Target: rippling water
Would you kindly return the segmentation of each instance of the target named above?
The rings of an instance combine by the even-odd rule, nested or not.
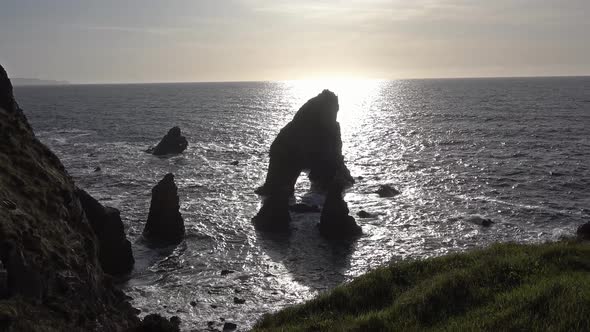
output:
[[[105,204],[120,209],[138,262],[125,288],[135,305],[145,313],[156,311],[181,317],[184,330],[221,328],[223,320],[237,323],[240,330],[249,328],[261,315],[307,299],[390,260],[429,257],[503,241],[534,242],[553,240],[573,233],[577,225],[590,220],[590,78],[541,78],[537,79],[499,79],[177,84],[131,85],[90,85],[54,87],[16,87],[16,94],[39,138],[56,152],[79,185]],[[263,183],[268,161],[267,151],[275,135],[305,101],[327,87],[339,94],[345,160],[358,183],[345,195],[353,215],[361,209],[376,214],[375,218],[357,219],[365,235],[351,245],[334,245],[320,238],[316,226],[320,214],[293,215],[291,236],[269,236],[256,231],[250,221],[261,204],[253,190]],[[151,187],[169,171],[175,174],[187,231],[186,241],[176,247],[154,251],[137,242],[148,214]],[[183,155],[158,159],[142,151],[154,144],[173,126],[179,124],[190,143]],[[403,193],[395,198],[379,198],[373,191],[382,183],[391,183]],[[295,188],[298,200],[322,200],[308,193],[309,183],[303,175]],[[476,224],[475,215],[493,219],[494,223],[489,229]],[[234,304],[234,297],[246,300],[245,304]],[[236,271],[222,277],[222,269]]]

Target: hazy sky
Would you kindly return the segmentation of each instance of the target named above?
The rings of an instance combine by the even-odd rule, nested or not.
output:
[[[86,82],[228,81],[239,80],[276,80],[330,78],[381,78],[556,75],[590,75],[590,0],[325,0],[321,1],[301,0],[99,0],[0,0],[0,61],[13,77],[28,77]]]

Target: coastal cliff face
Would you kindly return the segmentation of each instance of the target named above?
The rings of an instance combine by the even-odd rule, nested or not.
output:
[[[0,261],[0,330],[17,331],[60,331],[68,329],[90,331],[120,331],[136,326],[139,321],[134,310],[127,301],[127,297],[113,285],[111,280],[102,270],[98,261],[96,239],[77,197],[74,183],[57,157],[36,139],[30,126],[14,99],[11,84],[4,69],[0,66]]]

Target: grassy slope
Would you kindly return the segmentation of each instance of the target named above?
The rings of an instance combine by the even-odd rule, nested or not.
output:
[[[515,330],[590,331],[590,244],[570,240],[540,245],[497,244],[487,249],[451,255],[420,261],[405,261],[380,268],[301,305],[291,307],[263,318],[254,328],[258,331],[315,331],[319,330],[342,331],[392,330],[397,331],[425,330],[444,331],[495,330]]]

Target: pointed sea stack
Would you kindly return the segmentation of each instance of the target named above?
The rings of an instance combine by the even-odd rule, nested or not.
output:
[[[163,155],[172,154],[179,154],[183,152],[187,147],[188,143],[185,137],[181,135],[181,131],[179,127],[175,126],[176,127],[171,128],[168,132],[162,139],[157,146],[147,149],[146,152],[159,156]]]
[[[152,196],[148,219],[143,232],[144,238],[156,246],[166,246],[180,243],[184,237],[185,229],[183,219],[179,211],[179,200],[173,174],[169,173],[152,189]]]
[[[268,195],[273,192],[287,188],[292,192],[296,181],[301,171],[309,169],[309,177],[313,187],[326,192],[336,174],[345,181],[344,186],[351,186],[355,182],[344,163],[340,127],[337,121],[337,113],[339,109],[338,98],[334,93],[325,89],[322,93],[306,102],[298,111],[293,118],[279,133],[271,145],[270,150],[270,160],[265,183],[256,192],[262,195]]]
[[[104,271],[112,275],[118,275],[128,273],[133,269],[134,259],[131,247],[131,243],[127,240],[124,229],[119,210],[109,207],[104,207],[95,199],[83,190],[78,188],[76,192],[86,216],[98,240],[98,255],[99,261]]]
[[[362,233],[362,228],[355,223],[355,218],[349,215],[349,210],[347,204],[343,198],[343,193],[344,189],[340,181],[336,181],[331,186],[328,192],[321,214],[319,228],[321,235],[327,238],[334,239],[348,239],[360,236]]]

